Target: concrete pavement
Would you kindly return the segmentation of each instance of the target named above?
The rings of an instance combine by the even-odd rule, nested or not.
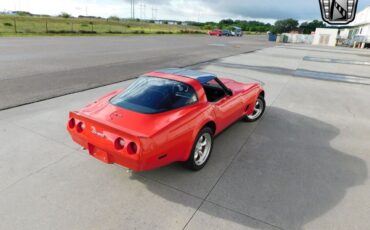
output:
[[[319,75],[332,76],[346,75],[364,79],[369,78],[369,66],[315,61],[319,58],[370,61],[363,51],[290,45],[264,49],[253,53],[234,56],[194,66],[203,70],[244,82],[260,82],[266,89],[268,108],[262,120],[253,124],[238,122],[216,138],[212,156],[206,167],[200,172],[189,172],[178,163],[149,172],[131,174],[119,166],[104,164],[90,157],[69,139],[65,127],[68,111],[78,108],[114,89],[126,87],[131,81],[115,84],[7,110],[0,111],[0,214],[2,218],[0,229],[367,229],[369,225],[370,207],[368,168],[370,164],[370,109],[370,86],[363,82],[349,82],[344,78],[335,78],[323,80],[301,74],[301,70],[314,71]]]

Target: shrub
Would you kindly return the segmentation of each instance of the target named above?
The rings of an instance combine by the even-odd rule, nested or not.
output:
[[[145,31],[143,30],[136,30],[132,32],[135,34],[145,34]]]
[[[11,23],[5,22],[7,23],[3,23],[4,26],[9,26],[7,27],[13,26]]]
[[[122,32],[120,31],[112,31],[110,30],[106,33],[113,34],[122,34]]]
[[[97,32],[95,31],[88,31],[80,30],[79,33],[86,34],[97,34]]]
[[[73,17],[69,14],[65,12],[63,12],[58,16],[61,17],[66,18],[70,18]]]
[[[111,16],[107,19],[109,20],[114,21],[120,21],[120,18],[116,16]]]
[[[55,34],[67,34],[76,33],[76,31],[62,30],[49,30],[48,33]]]

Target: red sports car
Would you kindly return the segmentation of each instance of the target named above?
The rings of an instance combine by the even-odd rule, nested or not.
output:
[[[216,30],[209,31],[208,34],[208,35],[213,36],[222,36],[223,34],[222,30],[218,29],[214,29]]]
[[[176,162],[185,162],[192,170],[199,170],[204,167],[211,155],[214,137],[234,122],[242,118],[249,122],[257,121],[263,114],[266,106],[264,98],[265,92],[259,84],[244,84],[233,80],[218,78],[212,74],[186,69],[164,69],[148,73],[140,77],[125,90],[117,90],[108,94],[78,111],[70,112],[67,128],[73,140],[84,148],[88,150],[89,154],[106,163],[115,163],[136,171],[149,170]]]

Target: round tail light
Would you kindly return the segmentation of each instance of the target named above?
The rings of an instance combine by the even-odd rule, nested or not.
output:
[[[71,118],[68,123],[68,127],[71,129],[73,129],[75,126],[75,119],[73,118]]]
[[[132,142],[130,142],[127,147],[127,150],[129,154],[136,154],[137,152],[137,147],[136,143]]]
[[[86,126],[83,122],[79,122],[77,125],[77,126],[76,130],[77,128],[77,132],[82,132],[86,127]]]
[[[125,142],[122,138],[118,138],[116,139],[114,144],[116,149],[120,150],[124,148]]]

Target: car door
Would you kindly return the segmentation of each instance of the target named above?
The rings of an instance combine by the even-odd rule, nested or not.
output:
[[[241,117],[243,113],[242,104],[242,103],[239,96],[237,95],[234,95],[230,96],[226,96],[218,101],[214,103],[214,110],[216,118],[216,122],[218,126],[220,131],[224,129]]]

